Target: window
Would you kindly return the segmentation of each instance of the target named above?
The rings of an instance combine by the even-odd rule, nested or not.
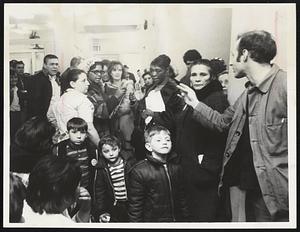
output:
[[[101,50],[101,40],[96,38],[92,39],[92,52],[97,53],[99,53]]]

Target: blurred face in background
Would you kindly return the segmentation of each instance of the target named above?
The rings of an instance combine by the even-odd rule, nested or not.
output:
[[[24,64],[17,64],[16,67],[16,71],[18,75],[20,75],[24,74]]]
[[[115,65],[111,71],[111,74],[110,74],[113,80],[113,81],[117,81],[121,80],[123,71],[122,66],[120,64],[116,64],[118,65]]]
[[[190,77],[191,87],[196,90],[199,90],[206,86],[211,80],[210,69],[211,68],[203,64],[197,64],[192,66],[191,67],[191,75]]]
[[[101,77],[103,82],[108,82],[109,80],[108,70],[108,66],[107,65],[103,65],[102,68]]]
[[[153,80],[150,74],[147,74],[143,76],[144,83],[146,87],[151,86],[153,84]]]
[[[227,89],[228,87],[228,81],[229,83],[228,78],[228,73],[224,73],[224,74],[219,75],[218,80],[219,78],[219,81],[221,84],[223,88],[223,89]]]
[[[17,77],[16,72],[11,72],[10,77],[10,86],[11,88],[16,86],[18,81],[18,75]]]

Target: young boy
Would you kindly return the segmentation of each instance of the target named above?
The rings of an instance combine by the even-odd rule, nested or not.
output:
[[[94,220],[102,222],[128,222],[127,201],[128,197],[127,188],[127,174],[135,162],[135,160],[130,152],[121,151],[121,142],[114,136],[106,135],[101,138],[98,148],[99,152],[102,154],[99,158],[98,165],[97,163],[95,190],[96,197],[95,202],[95,206]]]
[[[129,184],[128,188],[129,192],[129,208],[128,206],[129,220],[132,222],[165,222],[188,221],[188,212],[184,195],[182,179],[182,174],[180,166],[175,162],[176,158],[176,154],[171,151],[172,144],[169,130],[161,126],[155,125],[145,130],[145,147],[151,154],[146,154],[146,158],[135,165],[129,175]]]
[[[67,156],[75,159],[80,167],[82,172],[80,186],[88,190],[94,200],[94,188],[95,168],[98,159],[97,154],[96,147],[93,147],[92,143],[88,140],[87,135],[88,126],[85,120],[81,118],[74,117],[67,122],[67,128],[69,136],[69,139],[62,141],[57,144],[57,148],[56,152],[58,156]],[[72,217],[73,209],[70,213]]]

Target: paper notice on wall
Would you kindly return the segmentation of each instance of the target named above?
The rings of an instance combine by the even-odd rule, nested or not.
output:
[[[148,109],[154,112],[161,112],[165,111],[165,105],[160,91],[158,91],[152,90],[152,92],[151,90],[145,100],[146,104],[146,109]]]

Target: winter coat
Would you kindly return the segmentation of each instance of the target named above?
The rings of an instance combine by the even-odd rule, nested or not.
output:
[[[197,185],[214,185],[218,183],[221,169],[223,156],[222,155],[224,151],[226,139],[226,134],[213,131],[203,126],[192,118],[193,110],[191,107],[187,107],[187,109],[179,114],[177,118],[177,125],[176,150],[180,155],[182,153],[181,160],[187,179]],[[196,91],[198,100],[209,106],[213,109],[221,113],[229,106],[226,96],[223,93],[221,84],[217,81],[212,81],[201,90]],[[200,155],[199,159],[203,159],[199,165],[198,155]]]
[[[30,77],[29,76],[28,83],[28,109],[29,117],[38,116],[46,116],[50,105],[50,103],[52,96],[52,86],[48,76],[44,71],[42,71]],[[57,81],[59,84],[59,72],[57,75]]]
[[[235,104],[229,107],[221,114],[200,102],[199,102],[193,113],[193,118],[209,128],[221,131],[228,131],[228,135],[225,149],[219,189],[221,191],[223,184],[223,175],[226,175],[226,169],[236,148],[246,121],[246,99],[251,97],[253,106],[249,109],[249,129],[250,143],[253,154],[253,159],[254,167],[264,201],[274,221],[283,215],[287,215],[289,211],[288,189],[288,172],[287,119],[287,74],[274,63],[271,68],[264,81],[257,86],[252,86],[251,83],[236,101]]]
[[[166,164],[165,165],[148,154],[146,159],[136,164],[130,173],[128,191],[129,189],[129,205],[128,209],[129,219],[132,222],[165,222],[188,221],[189,215],[186,204],[183,186],[182,171],[180,166],[173,162],[176,157],[176,153],[170,153]]]
[[[224,210],[221,212],[217,188],[222,165],[223,155],[226,139],[226,133],[222,133],[210,130],[193,119],[193,107],[186,107],[188,108],[180,113],[177,118],[177,126],[176,151],[180,154],[182,154],[180,161],[184,172],[185,179],[184,183],[187,190],[187,202],[192,215],[192,220],[196,222],[212,222],[217,220],[217,213],[224,214]],[[212,81],[200,90],[195,90],[198,100],[211,107],[218,112],[222,113],[229,105],[225,95],[223,93],[221,84],[217,81]]]
[[[176,137],[176,115],[181,112],[185,104],[181,98],[176,95],[179,94],[179,90],[177,89],[176,84],[172,79],[167,78],[161,85],[162,87],[160,91],[165,105],[166,110],[162,112],[154,112],[154,116],[150,123],[151,124],[158,124],[163,126],[170,130],[174,144],[174,148],[176,146],[174,138]],[[134,110],[135,126],[134,130],[131,137],[131,142],[136,151],[136,156],[138,160],[144,159],[147,151],[144,146],[145,143],[144,139],[145,121],[142,117],[142,113],[146,108],[145,98],[147,97],[149,92],[157,86],[152,86],[147,90],[143,99],[137,102]]]
[[[101,214],[106,213],[111,213],[113,211],[113,207],[116,205],[117,201],[115,198],[114,193],[112,182],[107,163],[102,155],[99,157],[99,161],[96,167],[95,193],[95,203],[93,211],[93,217],[97,220]],[[124,162],[125,184],[127,188],[128,193],[128,174],[130,170],[136,162],[131,153],[123,151],[121,151],[120,155]]]
[[[104,119],[108,119],[109,115],[106,103],[107,98],[105,93],[104,92],[104,88],[101,84],[93,83],[95,82],[90,82],[90,84],[87,95],[88,99],[93,103],[95,109],[94,113],[94,117],[97,118]]]

